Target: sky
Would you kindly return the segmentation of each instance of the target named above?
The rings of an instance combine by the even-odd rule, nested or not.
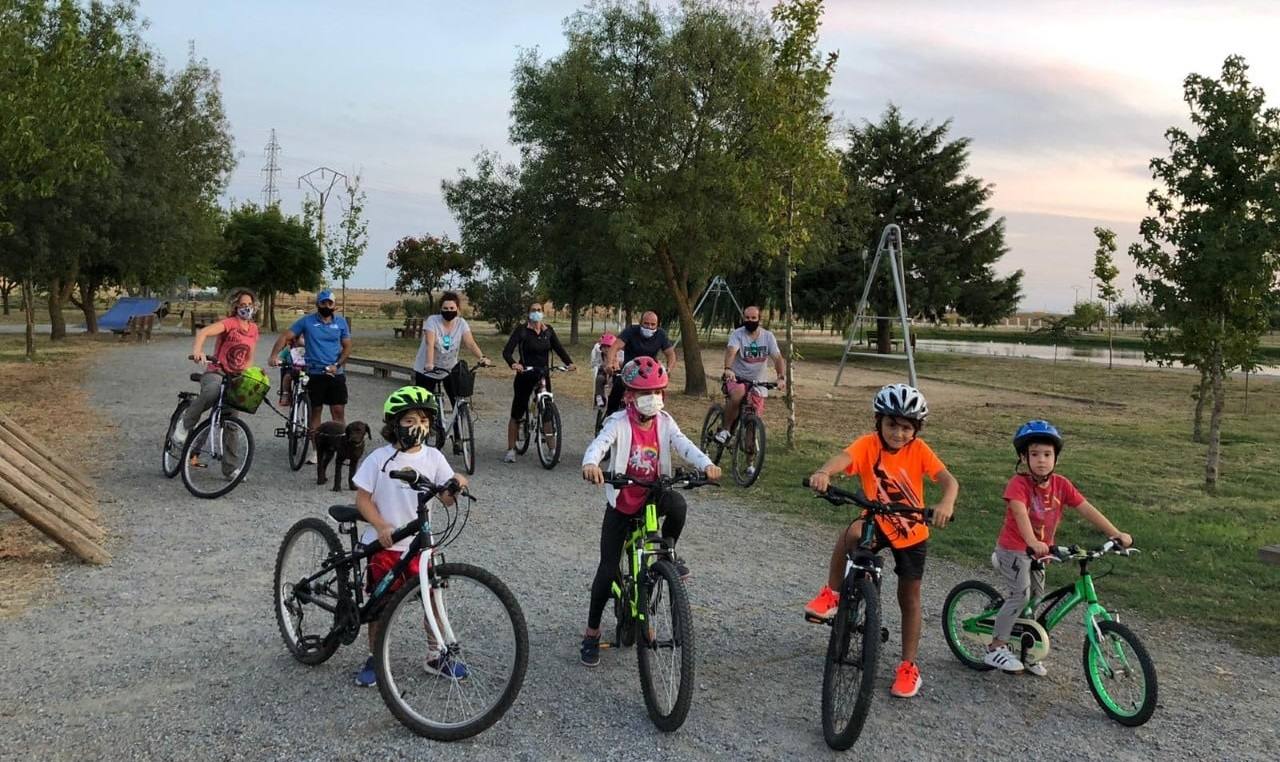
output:
[[[894,3],[827,0],[819,47],[840,54],[829,101],[842,127],[877,119],[891,101],[919,122],[951,120],[951,136],[972,139],[969,173],[993,185],[992,209],[1006,220],[1007,254],[996,267],[1002,273],[1025,270],[1023,310],[1065,311],[1090,292],[1095,225],[1109,226],[1118,233],[1118,286],[1132,299],[1134,267],[1124,251],[1135,238],[1153,183],[1146,165],[1167,152],[1164,130],[1187,122],[1181,82],[1191,72],[1217,76],[1227,54],[1245,55],[1253,83],[1267,89],[1273,106],[1280,91],[1280,3],[1251,1],[1113,0],[1109,2],[900,0]],[[349,286],[376,288],[390,286],[385,255],[402,236],[458,232],[439,190],[485,148],[515,159],[508,135],[512,67],[520,50],[535,48],[546,58],[564,51],[563,20],[583,6],[582,0],[380,0],[374,4],[324,0],[141,0],[140,14],[150,22],[143,36],[174,68],[185,62],[190,45],[220,73],[222,92],[239,159],[226,193],[230,199],[262,202],[266,145],[274,128],[281,147],[279,189],[285,211],[301,211],[300,176],[320,166],[360,176],[368,197],[369,248]],[[336,193],[326,213],[338,212]]]

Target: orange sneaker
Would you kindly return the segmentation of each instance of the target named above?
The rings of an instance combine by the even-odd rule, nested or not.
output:
[[[839,604],[839,596],[828,586],[824,585],[818,595],[805,606],[806,614],[822,619],[827,619],[835,615]]]
[[[922,683],[918,667],[914,662],[902,661],[897,668],[895,680],[891,688],[891,694],[896,697],[906,698],[915,696],[918,692]]]

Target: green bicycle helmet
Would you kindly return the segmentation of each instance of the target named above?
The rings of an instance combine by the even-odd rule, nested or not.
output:
[[[404,412],[411,410],[420,410],[433,417],[436,411],[436,403],[434,395],[425,388],[410,385],[398,389],[390,394],[384,404],[384,422],[390,423]]]

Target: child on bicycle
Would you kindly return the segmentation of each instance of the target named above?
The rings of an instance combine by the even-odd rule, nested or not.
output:
[[[809,477],[810,486],[819,493],[826,490],[834,474],[859,475],[863,493],[870,499],[889,504],[905,505],[925,510],[923,480],[926,475],[941,486],[943,494],[934,507],[934,526],[944,527],[952,517],[959,484],[928,445],[918,437],[929,411],[925,397],[914,387],[900,383],[882,387],[874,398],[875,432],[864,435],[833,456]],[[876,550],[890,546],[894,559],[898,601],[902,619],[902,658],[890,694],[904,698],[916,696],[922,683],[916,660],[921,629],[921,584],[926,559],[929,530],[923,519],[906,515],[876,518]],[[837,611],[847,552],[854,549],[860,541],[863,519],[856,520],[839,535],[829,563],[827,583],[805,609],[809,615],[828,620]]]
[[[1119,531],[1102,513],[1092,506],[1066,477],[1053,473],[1065,441],[1055,426],[1044,420],[1033,420],[1021,425],[1012,440],[1018,460],[1013,475],[1005,489],[1006,516],[990,560],[1004,578],[1007,592],[994,626],[993,637],[984,660],[987,665],[1011,673],[1027,671],[1042,677],[1047,671],[1043,663],[1024,665],[1007,646],[1015,622],[1027,602],[1044,594],[1044,568],[1033,568],[1033,559],[1047,556],[1065,507],[1074,509],[1094,527],[1128,548],[1132,543],[1130,535]]]
[[[443,455],[437,449],[426,446],[437,404],[432,393],[420,387],[407,386],[394,391],[384,402],[384,425],[380,434],[389,443],[369,454],[361,464],[353,480],[357,486],[356,506],[364,520],[371,524],[360,540],[365,544],[380,543],[383,549],[368,558],[368,588],[371,592],[401,558],[412,542],[412,536],[392,544],[392,535],[395,530],[417,518],[417,493],[404,483],[391,477],[391,471],[409,466],[435,485],[441,485],[454,478],[464,488],[467,482],[464,476],[455,474]],[[467,668],[462,662],[438,655],[425,661],[425,669],[431,673],[456,679],[467,678]],[[358,686],[368,687],[376,684],[373,655],[370,655],[354,680]],[[380,624],[376,620],[367,626],[371,653],[376,639]],[[417,575],[420,557],[412,560],[404,574]],[[449,505],[455,498],[442,492],[438,498]],[[397,579],[392,590],[401,583]]]
[[[670,414],[663,412],[664,392],[669,380],[666,369],[651,357],[639,357],[627,363],[618,374],[618,380],[625,384],[624,408],[607,418],[600,432],[587,448],[582,461],[582,478],[593,484],[603,484],[603,474],[599,464],[608,455],[610,471],[648,482],[672,473],[672,451],[714,480],[720,479],[720,469],[684,435]],[[606,506],[600,535],[600,559],[591,588],[588,618],[580,650],[582,663],[591,667],[599,664],[601,618],[618,571],[621,554],[632,520],[644,507],[648,495],[643,487],[629,486],[619,490],[605,486]],[[684,498],[676,492],[666,492],[657,503],[658,514],[664,516],[661,535],[673,550],[684,526],[687,508]],[[678,557],[675,564],[682,578],[689,576],[687,566]]]
[[[604,407],[606,403],[604,388],[608,370],[605,365],[609,347],[613,346],[617,339],[613,333],[605,331],[600,337],[597,343],[593,346],[590,357],[590,365],[593,371],[595,403],[596,407]],[[622,362],[622,353],[619,352],[618,362]]]
[[[297,372],[297,368],[305,365],[304,337],[296,336],[286,343],[277,356],[280,367],[280,379],[279,402],[285,408],[292,406],[292,381]]]

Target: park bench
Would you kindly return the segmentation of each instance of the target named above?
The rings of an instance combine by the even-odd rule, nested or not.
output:
[[[1280,565],[1280,545],[1263,546],[1259,551],[1259,558],[1262,562],[1274,565]]]
[[[396,338],[415,339],[421,336],[423,321],[421,318],[406,318],[403,327],[392,329]]]
[[[869,348],[877,345],[878,337],[878,330],[868,330],[865,336],[866,344]],[[901,345],[901,338],[891,338],[890,343],[891,350],[895,349]],[[918,345],[916,343],[917,339],[916,334],[912,331],[911,336],[911,345],[913,349]]]
[[[348,357],[347,362],[348,366],[362,367],[369,368],[376,377],[387,378],[394,374],[402,375],[412,381],[415,373],[411,367],[394,363],[355,357]]]
[[[190,314],[190,323],[191,335],[195,335],[199,329],[209,326],[221,320],[224,316],[212,311],[204,312],[198,312],[193,309]]]
[[[120,334],[120,340],[131,340],[140,342],[144,341],[149,342],[157,317],[153,314],[131,316],[128,320],[125,328]]]

